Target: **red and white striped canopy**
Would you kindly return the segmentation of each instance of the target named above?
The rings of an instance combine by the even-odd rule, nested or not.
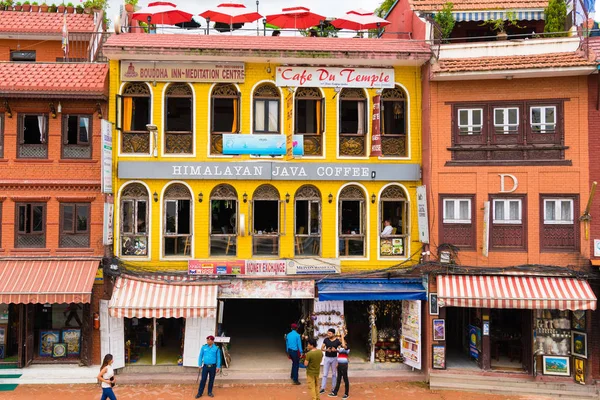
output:
[[[597,299],[587,281],[570,278],[548,277],[498,276],[440,275],[437,280],[439,306],[511,309],[547,309],[570,310],[595,310]]]
[[[109,303],[109,312],[112,317],[143,318],[183,318],[216,317],[218,285],[214,284],[203,284],[196,282],[188,282],[172,277],[173,283],[163,279],[154,280],[119,277],[116,281],[111,299]]]

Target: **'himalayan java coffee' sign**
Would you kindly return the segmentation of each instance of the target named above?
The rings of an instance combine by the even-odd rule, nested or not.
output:
[[[276,68],[276,85],[282,87],[330,87],[371,88],[394,88],[394,69],[354,68],[310,67],[290,67],[284,66]]]
[[[227,82],[231,83],[244,82],[245,78],[245,63],[190,63],[180,62],[176,63],[160,62],[151,62],[121,61],[121,81],[176,82],[204,82],[208,83],[221,82]]]

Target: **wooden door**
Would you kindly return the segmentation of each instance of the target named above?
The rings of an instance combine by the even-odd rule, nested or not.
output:
[[[23,304],[16,305],[18,318],[17,325],[17,329],[18,339],[17,337],[18,345],[18,367],[21,368],[25,367],[25,345],[24,347],[26,337],[24,320],[25,322],[25,305]]]
[[[25,347],[25,354],[24,365],[28,366],[32,363],[34,355],[35,350],[34,345],[34,334],[35,312],[35,304],[26,304],[25,307]]]
[[[80,355],[82,364],[87,366],[92,365],[91,355],[92,335],[92,320],[93,316],[91,312],[91,307],[89,303],[83,304],[83,308],[82,323],[81,351]]]

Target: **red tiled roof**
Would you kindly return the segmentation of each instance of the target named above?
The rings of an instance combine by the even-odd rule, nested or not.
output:
[[[170,49],[177,50],[195,49],[193,50],[252,51],[326,52],[381,53],[395,54],[406,53],[420,53],[429,55],[430,51],[428,46],[422,42],[407,40],[379,39],[333,38],[292,37],[218,35],[159,34],[121,34],[111,36],[104,45],[103,49],[105,53],[111,49],[132,48]]]
[[[595,58],[596,60],[600,61],[600,37],[591,37],[588,39],[589,49],[593,54],[591,56]]]
[[[548,0],[522,0],[518,1],[514,0],[456,0],[452,2],[454,11],[497,10],[541,9],[545,8],[548,4]],[[447,0],[409,0],[410,3],[413,10],[424,11],[436,11],[442,9]]]
[[[0,96],[17,97],[24,97],[56,95],[63,95],[75,98],[99,98],[106,97],[108,90],[108,64],[76,63],[25,63],[3,62],[0,65]]]
[[[0,32],[9,33],[61,33],[63,28],[63,14],[55,13],[33,13],[10,11],[0,11]],[[67,26],[69,32],[94,32],[95,27],[93,14],[66,14],[67,18]]]
[[[583,54],[576,52],[570,53],[549,53],[536,55],[487,57],[451,59],[440,59],[438,63],[433,69],[433,73],[447,73],[508,70],[527,69],[558,68],[592,66],[596,63],[585,58]]]

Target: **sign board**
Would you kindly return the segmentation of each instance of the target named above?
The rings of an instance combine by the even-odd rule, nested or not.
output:
[[[401,353],[404,358],[404,363],[414,368],[421,369],[421,301],[405,301],[402,301]]]
[[[118,178],[123,179],[192,179],[207,180],[213,179],[224,180],[263,180],[274,181],[278,180],[289,181],[297,180],[305,181],[416,181],[421,179],[421,170],[419,164],[363,164],[337,163],[314,163],[263,161],[254,162],[240,161],[185,162],[155,161],[121,161],[118,165]]]
[[[104,278],[103,269],[101,265],[96,272],[95,281],[94,279],[94,284],[103,284],[104,282]]]
[[[219,291],[218,298],[222,299],[237,298],[272,299],[314,299],[315,295],[314,280],[291,280],[285,281],[279,280],[241,279],[237,279],[226,285],[219,285]]]
[[[600,239],[594,239],[594,256],[596,257],[600,257]]]
[[[323,259],[315,258],[313,259],[306,259],[288,260],[286,273],[289,275],[306,275],[329,274],[340,274],[340,263],[339,259]]]
[[[287,135],[269,134],[223,134],[223,155],[250,155],[273,156],[280,156],[287,155]],[[291,156],[302,156],[304,153],[303,143],[303,135],[292,135],[290,145],[291,143]]]
[[[287,262],[284,260],[245,260],[246,271],[246,275],[268,276],[286,275]]]
[[[489,234],[490,212],[490,201],[486,201],[484,204],[483,228],[483,245],[482,254],[484,257],[488,257],[489,249]]]
[[[113,217],[114,207],[112,202],[108,203],[104,203],[104,209],[103,232],[103,245],[113,245],[113,234],[114,236],[113,227]]]
[[[245,64],[224,62],[219,63],[211,62],[164,62],[142,61],[121,61],[121,81],[158,82],[194,82],[217,83],[243,83],[245,79]]]
[[[381,130],[380,109],[381,97],[377,94],[373,99],[373,105],[372,126],[371,133],[372,131],[371,144],[371,157],[378,157],[382,155],[381,140]]]
[[[336,259],[321,259],[317,258],[309,259],[289,260],[188,260],[188,275],[233,275],[266,276],[301,275],[324,274],[335,274],[340,273],[340,262]]]
[[[376,88],[393,88],[395,80],[394,69],[390,68],[354,68],[350,67],[346,68],[332,67],[304,67],[283,66],[276,68],[276,85],[282,87],[323,87]]]
[[[188,275],[241,275],[245,274],[245,262],[242,260],[188,260]]]
[[[303,149],[304,143],[303,136],[299,134],[297,139],[294,139],[293,118],[293,93],[287,93],[285,101],[285,120],[284,133],[286,137],[286,159],[292,159],[294,155],[294,142],[301,142],[302,149]],[[303,155],[303,150],[301,155]]]
[[[416,190],[417,202],[417,209],[419,236],[419,240],[423,243],[429,243],[429,233],[428,220],[427,203],[426,188],[423,184],[422,186],[417,186]]]
[[[106,193],[113,194],[112,179],[112,125],[113,124],[102,118],[101,123],[102,149],[102,193]]]

